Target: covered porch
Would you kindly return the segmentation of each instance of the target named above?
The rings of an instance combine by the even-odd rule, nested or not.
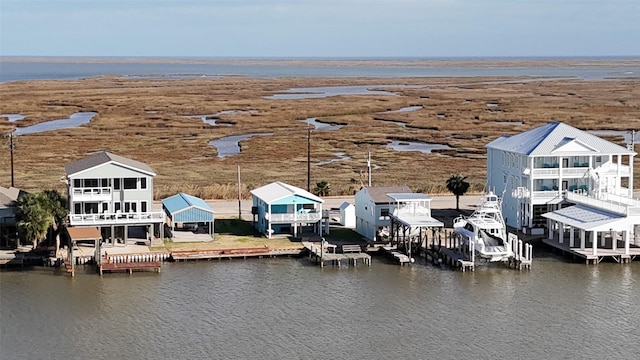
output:
[[[620,263],[626,263],[636,260],[640,260],[640,215],[624,214],[587,206],[583,204],[579,204],[543,214],[548,220],[548,236],[542,241],[546,244],[578,258],[584,259],[588,263],[596,264],[603,260],[608,258]]]

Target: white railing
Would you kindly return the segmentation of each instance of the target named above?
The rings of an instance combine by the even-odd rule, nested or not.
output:
[[[589,196],[585,194],[581,194],[574,192],[567,191],[565,196],[568,201],[589,206],[616,213],[623,215],[629,214],[629,209],[631,206],[626,204],[610,201],[602,200]]]
[[[562,175],[565,176],[577,176],[582,177],[588,174],[589,168],[587,167],[572,167],[568,168],[563,168],[562,171]]]
[[[95,200],[107,200],[111,199],[112,192],[110,188],[73,188],[71,194],[72,201]]]
[[[311,212],[307,213],[265,213],[265,217],[268,221],[275,222],[296,222],[294,221],[303,222],[315,222],[321,220],[322,216],[321,212]]]
[[[534,200],[535,199],[549,199],[557,197],[561,194],[558,190],[547,190],[545,191],[534,191],[532,192]]]
[[[419,206],[402,206],[395,209],[394,208],[393,214],[394,216],[405,215],[410,215],[414,216],[419,215],[423,215],[430,216],[431,212],[430,208]]]
[[[163,212],[128,213],[123,213],[119,212],[117,213],[87,214],[70,214],[68,215],[70,225],[76,226],[81,225],[108,225],[150,223],[160,223],[164,221],[165,213]]]
[[[559,174],[559,169],[557,168],[534,168],[533,170],[533,174],[534,176],[541,175],[547,175],[558,176]]]
[[[595,169],[597,172],[601,174],[614,175],[618,173],[618,169],[619,167],[620,175],[622,176],[626,176],[630,175],[631,171],[631,167],[628,165],[621,165],[609,163],[599,167]]]

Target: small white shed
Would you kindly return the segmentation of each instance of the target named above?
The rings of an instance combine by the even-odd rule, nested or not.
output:
[[[344,203],[340,205],[339,209],[340,213],[340,224],[348,228],[355,228],[356,224],[355,207],[354,205],[348,202],[344,202]]]

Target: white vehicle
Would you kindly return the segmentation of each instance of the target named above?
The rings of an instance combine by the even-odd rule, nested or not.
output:
[[[501,211],[501,202],[498,196],[491,192],[485,195],[485,199],[473,213],[467,217],[459,217],[454,220],[454,231],[460,238],[463,244],[468,246],[469,242],[473,242],[474,249],[477,256],[489,262],[504,261],[508,260],[513,254],[509,245],[506,227]]]

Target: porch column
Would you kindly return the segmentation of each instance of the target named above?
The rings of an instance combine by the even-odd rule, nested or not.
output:
[[[575,228],[572,226],[570,226],[569,239],[569,246],[570,248],[575,246],[575,242],[574,237],[575,237],[574,232],[575,234]]]
[[[586,235],[586,233],[584,229],[580,229],[580,249],[583,250],[585,249]]]
[[[293,208],[294,212],[293,215],[294,221],[293,225],[294,231],[294,238],[298,237],[297,236],[297,206],[294,199]]]
[[[558,240],[560,244],[562,244],[564,239],[564,223],[560,222],[559,223],[559,233]]]
[[[270,239],[271,239],[271,232],[272,234],[271,227],[271,222],[270,220],[272,215],[271,210],[271,204],[268,204],[268,216],[269,214],[267,221],[267,230],[266,228],[267,234],[267,238]]]
[[[630,238],[629,240],[630,231],[627,229],[623,231],[623,238],[625,249],[625,255],[629,255],[630,247]]]
[[[600,233],[600,246],[603,247],[606,245],[606,232],[603,231],[598,233]]]
[[[617,236],[618,232],[615,230],[614,229],[611,233],[612,241],[612,250],[616,250],[617,248]]]
[[[556,222],[550,219],[547,219],[547,227],[548,235],[547,235],[549,240],[553,240],[554,238],[554,233],[556,226]]]
[[[592,254],[595,256],[597,256],[597,243],[598,245],[597,238],[597,231],[591,231],[592,245]]]

